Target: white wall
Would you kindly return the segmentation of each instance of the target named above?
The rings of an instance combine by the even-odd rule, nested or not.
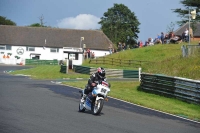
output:
[[[59,48],[59,52],[57,53],[50,52],[50,48],[46,47],[47,48],[39,47],[35,47],[35,51],[26,51],[26,46],[12,46],[12,50],[0,50],[0,63],[13,64],[14,64],[18,63],[23,62],[24,65],[25,59],[30,59],[35,55],[32,55],[30,56],[31,53],[40,54],[40,60],[51,60],[55,59],[60,60],[65,60],[65,57],[63,52],[63,48]],[[99,57],[104,56],[109,54],[109,51],[93,50],[91,49],[90,51],[95,53],[95,57]],[[78,60],[73,60],[73,64],[77,65],[81,65],[83,60],[83,55],[81,54],[79,54]],[[12,53],[12,54],[9,59],[4,59],[3,56],[5,54],[6,56],[7,54],[8,53]],[[18,54],[17,51],[20,48],[24,50],[24,53],[21,55]],[[15,56],[21,57],[19,58],[21,59],[16,59]],[[2,52],[4,53],[3,55]]]
[[[95,53],[95,57],[101,57],[107,55],[109,55],[110,54],[108,50],[107,51],[99,50],[92,50],[91,48],[90,52],[94,53],[93,52]]]

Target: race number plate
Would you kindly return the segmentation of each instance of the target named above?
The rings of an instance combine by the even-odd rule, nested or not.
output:
[[[102,88],[101,91],[102,93],[106,93],[106,89]]]

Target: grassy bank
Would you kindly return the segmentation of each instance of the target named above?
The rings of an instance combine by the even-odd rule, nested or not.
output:
[[[150,73],[158,74],[162,74],[171,76],[175,76],[194,79],[200,80],[200,53],[194,56],[183,58],[182,55],[181,46],[184,44],[167,44],[163,45],[159,44],[160,45],[151,46],[142,48],[132,49],[106,56],[106,58],[114,58],[119,60],[120,59],[133,60],[150,61],[148,62],[142,63],[141,67],[143,72]],[[134,69],[136,68],[130,67],[122,67],[102,64],[103,67],[108,68],[129,69]],[[86,60],[83,64],[85,66],[96,67],[100,66],[98,65],[89,63],[89,60]]]

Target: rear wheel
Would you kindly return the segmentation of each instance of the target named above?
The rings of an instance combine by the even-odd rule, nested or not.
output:
[[[94,103],[92,110],[94,115],[96,115],[100,114],[100,113],[102,109],[104,104],[104,100],[102,99],[97,100],[99,101],[94,101],[97,103]]]

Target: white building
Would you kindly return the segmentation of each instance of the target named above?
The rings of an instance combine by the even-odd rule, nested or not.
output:
[[[26,27],[10,26],[0,25],[0,63],[13,64],[21,63],[25,64],[25,60],[28,59],[52,60],[58,60],[73,59],[73,64],[77,65],[81,65],[83,60],[83,52],[90,48],[90,51],[95,53],[95,57],[103,56],[109,54],[109,46],[113,47],[112,43],[102,31],[96,30],[84,30],[62,29],[55,28],[37,27]]]

